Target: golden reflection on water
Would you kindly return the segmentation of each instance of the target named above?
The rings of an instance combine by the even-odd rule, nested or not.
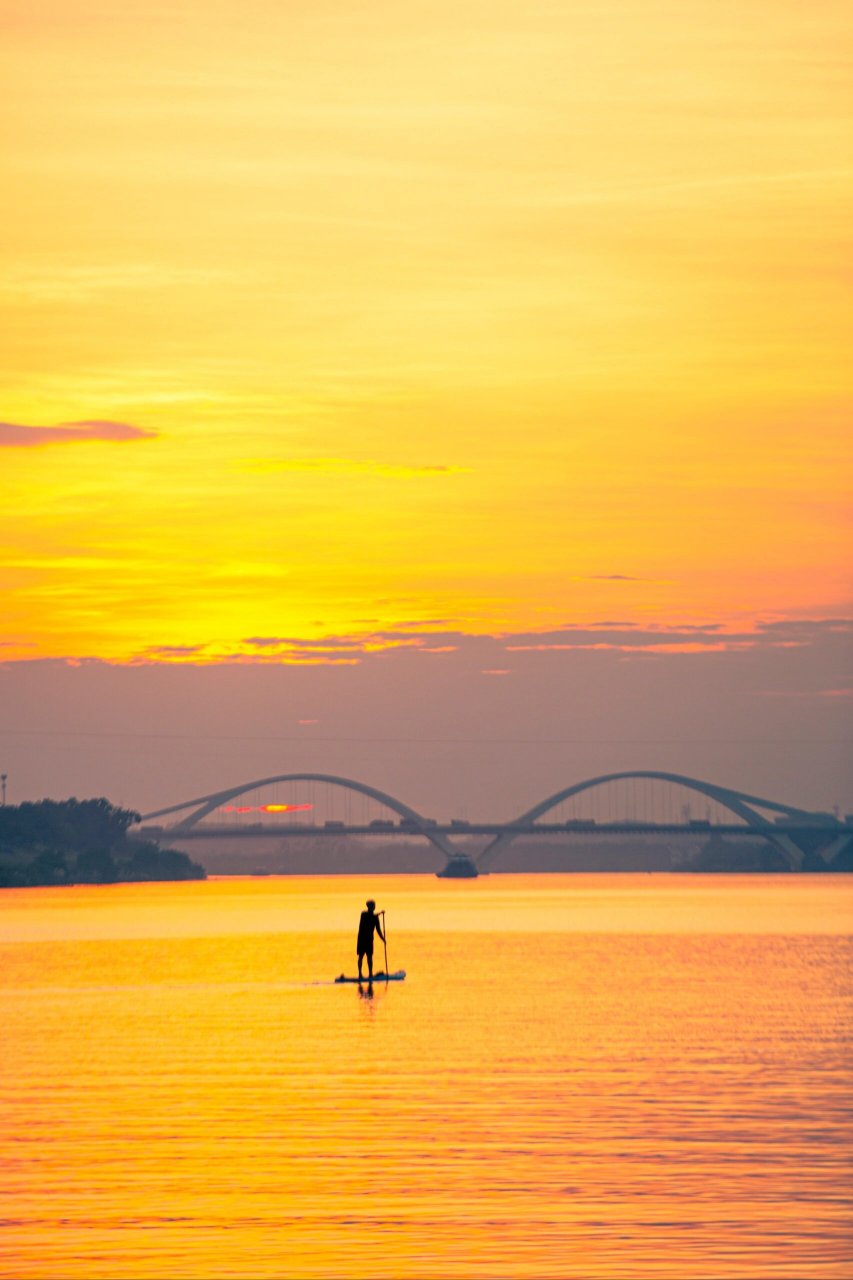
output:
[[[220,880],[197,884],[10,891],[0,899],[0,994],[4,1047],[0,1067],[0,1162],[3,1191],[0,1274],[9,1277],[460,1277],[850,1277],[853,1259],[850,1236],[850,934],[853,882],[843,877],[553,876],[492,876],[472,884],[413,877]],[[409,971],[405,984],[337,987],[328,980],[353,968],[357,914],[368,895],[388,910],[389,964]]]

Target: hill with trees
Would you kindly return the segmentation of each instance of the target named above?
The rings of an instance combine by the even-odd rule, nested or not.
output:
[[[81,800],[73,799],[59,801],[47,800],[0,806],[0,888],[51,885],[116,883],[121,882],[192,880],[207,878],[204,869],[183,853],[148,841],[128,838],[128,828],[140,819],[135,812],[114,806],[104,798]]]

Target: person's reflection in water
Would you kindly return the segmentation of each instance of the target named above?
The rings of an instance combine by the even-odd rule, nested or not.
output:
[[[368,981],[366,987],[363,982],[360,981],[358,987],[359,999],[372,1001],[374,997],[374,993],[372,981]]]

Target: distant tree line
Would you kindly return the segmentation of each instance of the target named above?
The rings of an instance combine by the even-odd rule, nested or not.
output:
[[[0,806],[0,888],[48,885],[117,883],[122,882],[204,879],[206,874],[203,868],[179,851],[161,847],[154,842],[128,838],[128,828],[139,820],[139,815],[131,810],[116,807],[104,798],[81,800],[73,799],[62,801],[47,800]]]

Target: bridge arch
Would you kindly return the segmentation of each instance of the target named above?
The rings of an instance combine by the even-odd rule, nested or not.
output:
[[[221,805],[246,793],[268,785],[292,782],[310,782],[330,784],[355,792],[377,801],[413,824],[416,829],[449,859],[458,856],[450,841],[440,832],[429,826],[423,816],[403,802],[388,794],[361,782],[337,776],[318,773],[290,773],[248,782],[143,815],[140,821],[149,821],[191,808],[193,812],[170,829],[173,835],[190,830]]]
[[[740,818],[753,830],[773,840],[790,857],[796,857],[798,850],[793,853],[782,832],[776,835],[773,824],[756,812],[754,806],[774,812],[788,818],[814,818],[814,815],[804,810],[682,775],[662,771],[631,770],[599,776],[576,783],[549,796],[518,817],[482,851],[476,861],[479,870],[485,870],[497,855],[511,844],[521,832],[511,828],[527,826],[566,800],[585,791],[613,782],[629,779],[651,779],[685,787],[715,801]]]

